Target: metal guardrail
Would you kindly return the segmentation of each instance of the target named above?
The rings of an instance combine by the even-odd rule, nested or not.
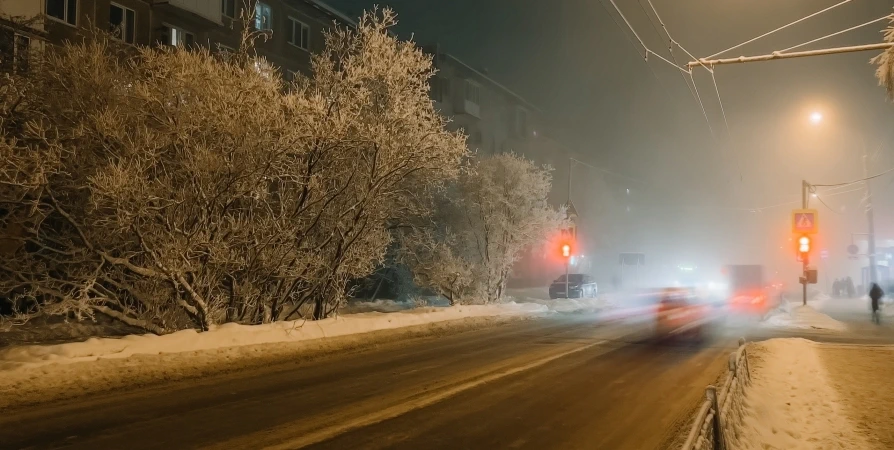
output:
[[[706,388],[706,398],[698,411],[682,450],[725,450],[730,448],[730,434],[735,432],[735,428],[741,421],[743,412],[744,388],[751,383],[751,379],[745,339],[741,338],[738,349],[730,354],[729,361],[729,370],[722,387],[718,392],[717,387],[711,385]]]

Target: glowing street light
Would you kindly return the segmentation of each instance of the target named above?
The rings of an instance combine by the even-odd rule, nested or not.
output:
[[[812,113],[811,112],[810,119],[811,123],[815,124],[819,124],[823,120],[823,116],[821,112],[816,111]]]

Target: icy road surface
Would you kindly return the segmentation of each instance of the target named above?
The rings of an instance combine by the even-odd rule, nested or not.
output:
[[[143,449],[216,448],[404,448],[408,449],[503,448],[582,448],[645,449],[661,447],[688,418],[703,396],[704,386],[714,381],[726,366],[726,356],[735,344],[731,337],[700,347],[638,342],[647,325],[600,321],[597,313],[519,322],[435,338],[423,338],[301,363],[284,363],[261,370],[180,382],[11,411],[0,416],[0,448]]]

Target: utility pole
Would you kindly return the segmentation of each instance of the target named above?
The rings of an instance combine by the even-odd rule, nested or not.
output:
[[[566,258],[565,265],[565,298],[568,299],[570,298],[569,293],[569,259],[571,258]]]
[[[570,206],[571,202],[572,179],[572,170],[574,159],[569,157],[568,166],[569,171],[568,175],[567,196],[567,202],[566,204]]]
[[[755,56],[742,56],[734,58],[716,59],[709,59],[703,58],[686,63],[689,70],[699,66],[712,67],[718,65],[766,61],[837,54],[867,51],[883,50],[894,47],[894,43],[879,43],[873,44],[813,50],[797,52],[782,52],[778,51],[770,54]]]
[[[877,283],[876,250],[875,244],[874,221],[874,217],[871,194],[870,182],[868,172],[868,154],[867,155],[865,143],[863,149],[864,182],[866,191],[866,214],[868,225],[868,246],[869,268],[869,273],[870,283]],[[864,286],[864,291],[868,290],[869,286]]]
[[[802,278],[803,282],[802,287],[802,305],[806,306],[807,294],[807,274],[809,261],[808,260],[808,254],[806,253],[802,255]],[[802,209],[808,209],[809,195],[810,185],[806,180],[802,180]]]

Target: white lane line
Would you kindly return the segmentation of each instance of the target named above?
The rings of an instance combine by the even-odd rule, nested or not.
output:
[[[352,430],[371,425],[394,418],[415,410],[429,406],[463,392],[496,380],[536,368],[563,357],[589,349],[607,342],[609,340],[601,340],[590,344],[543,358],[524,365],[506,369],[441,390],[368,414],[346,420],[335,425],[311,432],[274,445],[269,445],[261,448],[272,450],[291,450],[301,448],[331,439]],[[274,433],[263,433],[270,437]],[[230,448],[240,448],[237,446],[226,446]],[[219,447],[224,448],[225,444]]]

